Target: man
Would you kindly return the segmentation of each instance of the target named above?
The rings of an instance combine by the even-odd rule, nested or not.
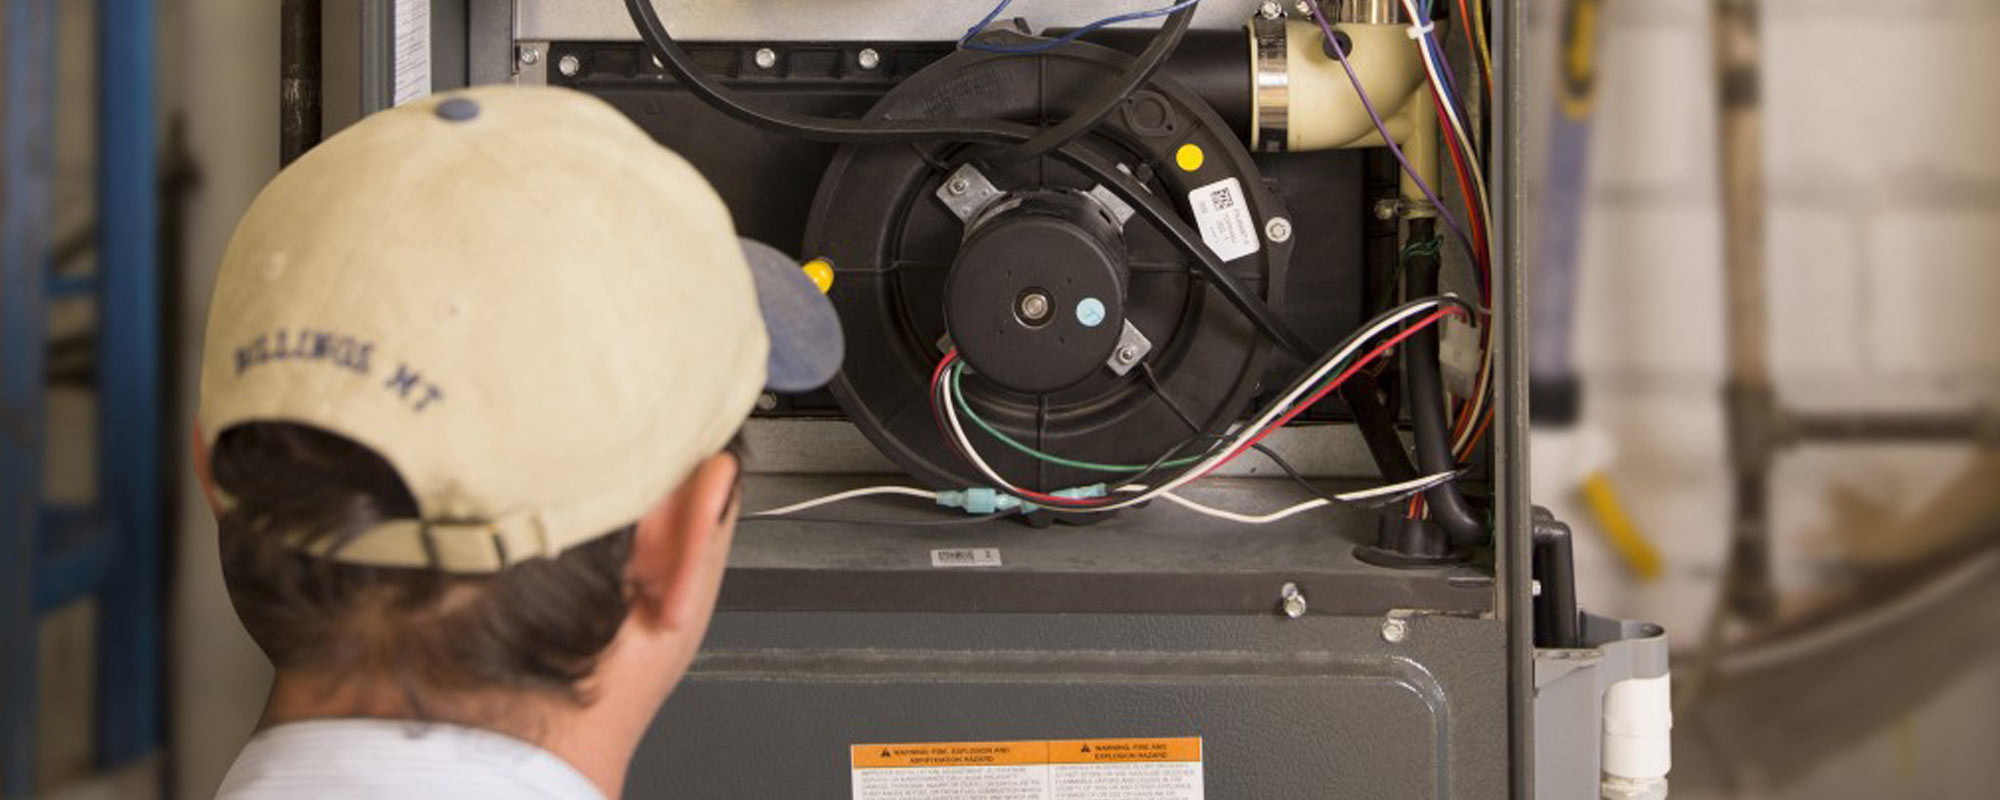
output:
[[[792,260],[736,237],[724,204],[695,171],[601,101],[561,89],[486,88],[430,98],[377,114],[329,139],[271,181],[242,220],[221,265],[206,337],[196,458],[218,515],[224,576],[238,615],[277,669],[261,725],[222,785],[221,797],[617,797],[641,735],[694,657],[714,607],[732,535],[740,465],[730,445],[761,390],[797,391],[823,384],[839,366],[841,336],[830,306]]]

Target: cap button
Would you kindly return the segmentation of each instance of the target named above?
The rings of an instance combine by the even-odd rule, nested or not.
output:
[[[445,99],[434,108],[437,116],[448,121],[459,122],[467,121],[477,117],[480,111],[479,105],[471,99],[460,97]]]

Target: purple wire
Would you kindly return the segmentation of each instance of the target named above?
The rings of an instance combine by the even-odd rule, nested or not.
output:
[[[1468,253],[1476,253],[1465,229],[1450,212],[1438,196],[1417,172],[1399,147],[1394,142],[1385,123],[1365,91],[1357,74],[1351,65],[1332,28],[1323,15],[1316,2],[1308,5],[1313,20],[1317,23],[1349,78],[1363,106],[1392,154],[1435,210],[1462,243]]]

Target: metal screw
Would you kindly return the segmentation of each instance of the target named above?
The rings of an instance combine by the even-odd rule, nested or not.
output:
[[[1030,322],[1039,322],[1047,318],[1050,312],[1050,303],[1048,295],[1038,292],[1034,292],[1025,295],[1020,299],[1018,311],[1024,320]]]
[[[1133,345],[1126,345],[1117,350],[1116,356],[1121,363],[1131,363],[1137,360],[1139,356],[1137,347]]]
[[[857,62],[861,69],[866,70],[875,70],[881,65],[881,57],[878,51],[872,48],[864,48],[857,55]]]
[[[534,47],[522,47],[518,56],[520,63],[531,66],[540,63],[542,55],[539,49]]]
[[[1296,619],[1301,618],[1306,612],[1308,608],[1307,600],[1295,583],[1285,583],[1281,589],[1281,609],[1287,618]]]
[[[778,399],[775,394],[766,392],[761,394],[757,399],[756,406],[760,411],[771,411],[776,409],[778,405]]]
[[[965,178],[952,178],[948,183],[946,188],[949,193],[953,195],[963,195],[969,191],[970,187],[970,182]]]
[[[1312,4],[1311,0],[1299,0],[1295,6],[1301,16],[1312,17]]]
[[[758,68],[767,70],[775,67],[778,58],[776,52],[770,48],[761,48],[754,52],[754,63]]]
[[[1374,215],[1379,220],[1387,221],[1396,218],[1401,210],[1401,204],[1399,200],[1390,198],[1384,198],[1376,202],[1374,206]]]
[[[1258,12],[1261,17],[1267,20],[1274,20],[1282,17],[1284,13],[1282,5],[1276,0],[1265,0],[1260,6]]]
[[[1290,221],[1283,217],[1274,217],[1268,221],[1265,227],[1265,232],[1268,239],[1275,243],[1281,243],[1289,240],[1292,235],[1292,229]]]
[[[561,75],[568,77],[572,77],[579,73],[581,67],[580,60],[574,55],[565,55],[558,60],[558,69]]]
[[[1384,620],[1381,626],[1381,635],[1384,640],[1391,643],[1401,643],[1408,637],[1408,623],[1402,618],[1393,617]]]

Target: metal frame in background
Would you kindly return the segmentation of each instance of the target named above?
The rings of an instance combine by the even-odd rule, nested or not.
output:
[[[163,501],[161,342],[155,70],[156,17],[153,0],[99,0],[96,18],[96,74],[103,77],[96,93],[97,270],[93,280],[50,282],[50,238],[57,5],[53,0],[16,0],[7,4],[5,56],[7,66],[5,256],[0,295],[0,531],[7,555],[1,637],[6,643],[0,719],[0,797],[27,797],[33,790],[39,617],[94,595],[98,600],[95,739],[97,765],[108,770],[156,752],[162,733],[162,575]],[[42,496],[48,302],[57,294],[93,293],[98,301],[96,347],[97,498],[91,507],[50,507]]]

